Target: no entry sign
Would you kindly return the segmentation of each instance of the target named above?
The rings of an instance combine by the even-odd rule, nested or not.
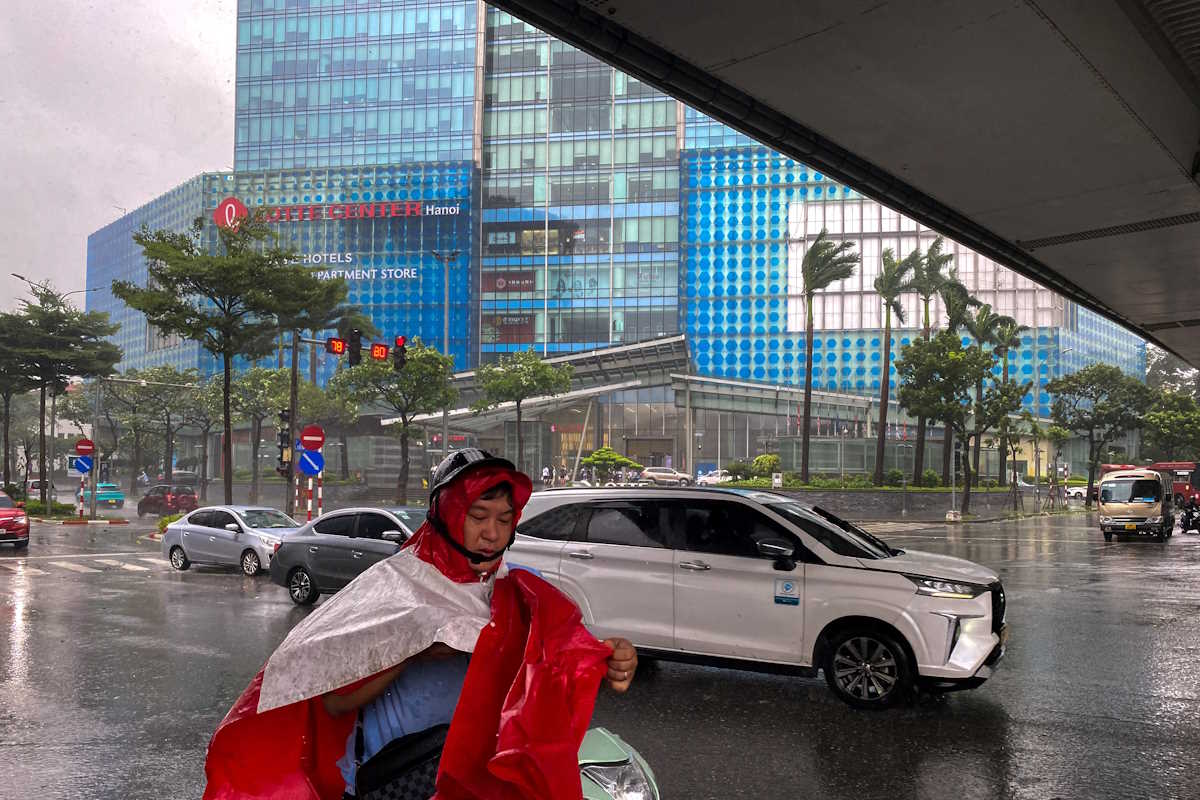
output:
[[[92,440],[85,438],[81,438],[75,444],[75,450],[78,455],[89,455],[93,454],[95,449],[94,443]]]
[[[325,441],[325,434],[322,428],[317,425],[313,424],[307,426],[301,431],[300,440],[302,447],[306,450],[312,451],[319,450],[323,445]]]

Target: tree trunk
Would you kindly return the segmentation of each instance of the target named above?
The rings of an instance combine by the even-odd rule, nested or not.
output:
[[[136,432],[133,437],[133,470],[134,476],[131,483],[136,486],[137,473],[142,467],[143,454],[142,451],[142,435]]]
[[[524,452],[523,447],[522,417],[521,402],[519,399],[516,403],[516,423],[517,427],[516,431],[517,445],[517,467],[518,471],[525,472],[523,461]],[[443,442],[443,448],[444,452],[448,453],[448,442]]]
[[[232,356],[228,353],[223,353],[223,390],[222,421],[223,427],[222,464],[224,495],[224,502],[227,506],[233,502],[232,432],[231,405],[230,395],[231,391]]]
[[[805,384],[803,400],[803,418],[801,435],[802,441],[801,466],[801,482],[806,484],[810,481],[809,460],[811,409],[813,338],[814,334],[813,327],[812,296],[808,294],[805,299],[806,303],[806,355]]]
[[[397,485],[397,503],[402,506],[407,505],[408,501],[409,459],[409,434],[407,424],[402,423],[400,436],[401,452],[401,462]]]
[[[1092,493],[1095,483],[1095,478],[1098,462],[1097,446],[1093,434],[1089,432],[1088,440],[1089,442],[1089,458],[1088,481],[1087,490],[1085,496],[1085,508],[1091,509],[1092,505]]]
[[[14,477],[12,473],[13,461],[10,437],[11,411],[11,395],[5,395],[3,399],[3,463],[4,483],[9,484],[15,484]]]
[[[317,362],[318,354],[317,345],[310,343],[310,355],[309,374],[310,382],[315,386],[318,382],[318,377]],[[311,338],[316,338],[317,331],[310,331]]]
[[[964,516],[968,513],[970,508],[972,477],[970,458],[967,448],[965,445],[962,451],[961,463],[963,474],[963,496],[961,508],[961,512]],[[969,437],[963,440],[969,444]]]
[[[891,306],[885,306],[885,321],[883,361],[883,376],[881,380],[880,403],[878,418],[876,452],[876,460],[874,472],[874,482],[878,487],[884,484],[884,464],[886,449],[886,428],[888,412],[891,339]]]
[[[999,486],[1005,486],[1007,478],[1006,474],[1008,449],[1007,421],[1003,421],[1000,430]],[[1008,368],[1009,368],[1007,351],[1006,349],[1002,361],[1002,381],[1007,384],[1009,375]]]
[[[950,425],[946,424],[944,428],[943,440],[942,479],[943,486],[950,486],[953,479],[951,474],[952,456],[954,441],[954,432]]]
[[[170,484],[173,477],[173,465],[174,439],[175,431],[168,417],[165,429],[164,465],[163,470],[164,478],[164,482]]]
[[[924,460],[928,421],[925,416],[919,416],[917,422],[916,440],[914,446],[912,484],[919,486],[923,484],[921,480],[924,470]],[[930,298],[924,298],[923,339],[927,343],[931,337],[930,306]]]
[[[350,475],[348,452],[348,437],[343,428],[338,434],[340,446],[340,465],[341,479],[345,481],[349,481]]]
[[[262,420],[256,417],[251,419],[251,469],[250,504],[257,504],[259,500],[259,457]]]
[[[48,493],[46,468],[46,387],[43,383],[40,389],[39,438],[39,470],[40,500],[46,512],[50,510],[47,505]]]
[[[202,431],[201,443],[200,466],[200,502],[204,504],[207,500],[208,472],[208,452],[210,431],[207,428]]]
[[[980,430],[978,424],[981,411],[981,401],[983,390],[983,383],[982,380],[977,383],[975,409],[976,415],[975,428],[972,445],[973,467],[973,473],[970,479],[977,480],[980,470],[981,444],[984,431]]]

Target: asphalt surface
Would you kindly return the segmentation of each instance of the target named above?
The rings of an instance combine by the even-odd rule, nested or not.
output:
[[[821,681],[670,664],[647,666],[623,698],[601,693],[593,722],[618,732],[641,751],[657,773],[663,798],[1037,798],[1200,798],[1200,535],[1177,535],[1165,544],[1143,541],[1105,543],[1083,516],[1062,519],[974,525],[956,529],[905,522],[870,525],[896,546],[955,554],[999,568],[1007,587],[1012,640],[999,673],[980,689],[881,713],[855,712],[834,699]],[[200,797],[206,741],[232,702],[288,630],[304,616],[269,579],[209,568],[172,573],[141,526],[38,526],[27,554],[0,548],[0,798],[133,798]]]

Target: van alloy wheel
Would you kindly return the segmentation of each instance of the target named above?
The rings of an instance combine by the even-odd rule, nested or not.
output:
[[[870,635],[861,635],[845,640],[834,653],[832,661],[835,680],[840,690],[848,696],[864,703],[885,703],[890,694],[895,690],[900,678],[897,656],[888,645]]]

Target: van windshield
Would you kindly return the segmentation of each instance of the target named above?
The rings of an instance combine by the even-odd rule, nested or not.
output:
[[[1102,484],[1100,492],[1100,501],[1106,503],[1157,502],[1161,499],[1161,495],[1159,482],[1149,479],[1130,479],[1109,481]]]

